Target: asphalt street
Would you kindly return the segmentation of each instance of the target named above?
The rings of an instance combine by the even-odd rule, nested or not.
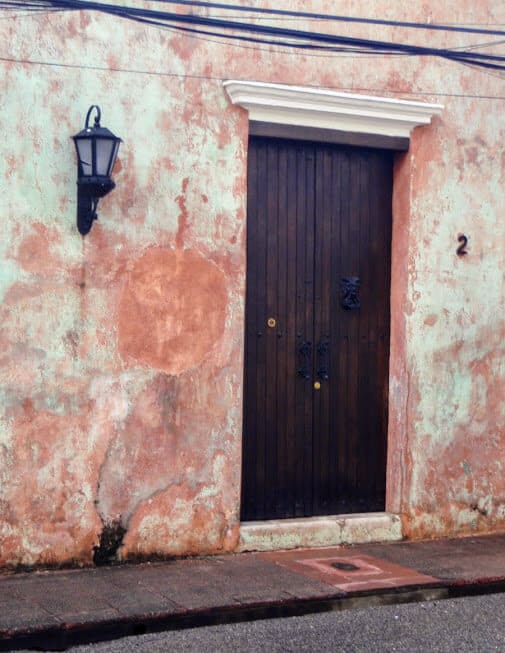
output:
[[[505,594],[494,594],[483,596],[429,602],[355,609],[304,616],[199,628],[133,637],[69,649],[73,653],[154,653],[239,652],[298,653],[328,651],[371,652],[404,652],[431,651],[439,653],[505,651]]]

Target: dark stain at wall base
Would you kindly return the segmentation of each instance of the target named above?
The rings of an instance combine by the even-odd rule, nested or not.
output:
[[[105,524],[100,537],[100,541],[99,546],[93,546],[93,563],[98,566],[112,564],[110,563],[119,562],[117,555],[118,549],[122,546],[124,537],[127,531],[123,526],[120,521],[116,520]]]

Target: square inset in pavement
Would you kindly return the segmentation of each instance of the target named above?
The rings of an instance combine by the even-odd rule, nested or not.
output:
[[[347,557],[323,558],[299,560],[300,564],[315,568],[324,573],[335,575],[343,579],[353,580],[357,577],[383,575],[383,570],[378,566],[366,561],[363,556],[349,556]]]
[[[334,548],[317,551],[317,557],[313,557],[315,552],[309,550],[284,552],[272,554],[264,554],[270,561],[312,578],[336,587],[346,592],[366,591],[373,589],[388,588],[434,584],[440,580],[420,573],[415,570],[398,565],[366,555],[357,555],[347,554]]]

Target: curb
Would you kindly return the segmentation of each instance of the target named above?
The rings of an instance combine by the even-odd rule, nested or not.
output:
[[[52,651],[61,651],[73,646],[171,630],[274,618],[300,616],[322,612],[337,611],[403,603],[441,600],[501,592],[505,591],[505,577],[463,581],[442,581],[427,585],[413,586],[358,592],[346,595],[338,594],[322,599],[290,599],[274,603],[268,602],[244,605],[234,605],[180,613],[168,612],[141,614],[126,618],[108,620],[65,623],[37,628],[29,628],[0,632],[0,651],[13,651],[27,648]]]

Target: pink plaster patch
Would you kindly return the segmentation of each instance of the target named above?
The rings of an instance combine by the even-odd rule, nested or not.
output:
[[[59,235],[57,231],[49,228],[41,223],[34,223],[32,226],[33,233],[24,238],[19,247],[17,255],[17,259],[22,267],[29,272],[47,274],[51,274],[57,269],[63,266],[60,260],[55,256],[51,250],[51,245],[59,240]]]
[[[213,263],[194,250],[174,250],[159,248],[150,248],[135,264],[124,289],[119,306],[118,340],[120,353],[124,360],[132,360],[172,374],[176,374],[201,363],[221,339],[223,335],[227,296],[224,274]]]

